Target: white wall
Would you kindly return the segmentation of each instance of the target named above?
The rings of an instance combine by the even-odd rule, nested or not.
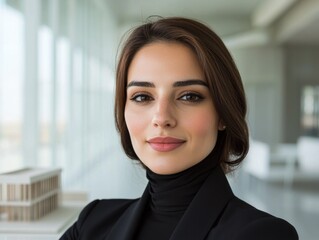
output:
[[[286,65],[285,69],[286,73],[285,86],[285,104],[283,118],[284,124],[284,137],[285,141],[290,142],[296,142],[298,138],[301,133],[300,124],[300,109],[301,103],[300,99],[302,90],[304,86],[309,85],[319,85],[319,45],[298,45],[289,45],[285,47],[285,51]]]
[[[231,49],[234,58],[242,77],[247,97],[248,107],[248,122],[251,136],[256,139],[267,143],[272,147],[282,141],[282,123],[283,101],[284,62],[284,54],[282,48],[275,46],[257,46],[251,47]]]

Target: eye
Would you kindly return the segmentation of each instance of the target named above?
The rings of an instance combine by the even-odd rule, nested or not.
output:
[[[201,101],[205,98],[201,95],[196,93],[190,93],[192,92],[188,93],[187,93],[181,96],[179,99],[180,100],[188,102],[192,102],[196,103]]]
[[[129,99],[131,100],[138,103],[142,103],[152,101],[153,99],[152,97],[146,94],[134,94],[136,95],[132,95],[134,96]]]

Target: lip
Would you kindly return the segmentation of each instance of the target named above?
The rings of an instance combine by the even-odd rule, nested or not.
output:
[[[147,140],[147,141],[153,150],[160,152],[168,152],[174,150],[184,144],[186,141],[181,139],[170,137],[157,137]]]

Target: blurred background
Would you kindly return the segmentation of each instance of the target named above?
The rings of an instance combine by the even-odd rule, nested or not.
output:
[[[132,27],[143,22],[149,15],[174,16],[183,16],[197,19],[209,25],[224,41],[233,56],[242,76],[246,91],[249,109],[247,119],[250,127],[251,149],[243,165],[229,179],[236,194],[257,207],[289,221],[296,227],[302,240],[317,240],[319,214],[319,0],[160,0],[0,0],[0,173],[27,167],[49,167],[54,166],[62,168],[62,188],[64,192],[85,192],[88,201],[96,198],[139,197],[146,183],[143,171],[139,165],[132,162],[123,154],[115,128],[113,114],[114,92],[114,77],[117,51],[123,34]]]

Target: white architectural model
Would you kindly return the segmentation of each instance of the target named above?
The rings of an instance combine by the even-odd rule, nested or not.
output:
[[[39,219],[57,208],[59,203],[59,194],[61,190],[60,183],[61,173],[61,169],[53,168],[55,169],[40,169],[27,168],[16,171],[10,172],[4,174],[0,174],[0,216],[8,221],[31,221]]]

